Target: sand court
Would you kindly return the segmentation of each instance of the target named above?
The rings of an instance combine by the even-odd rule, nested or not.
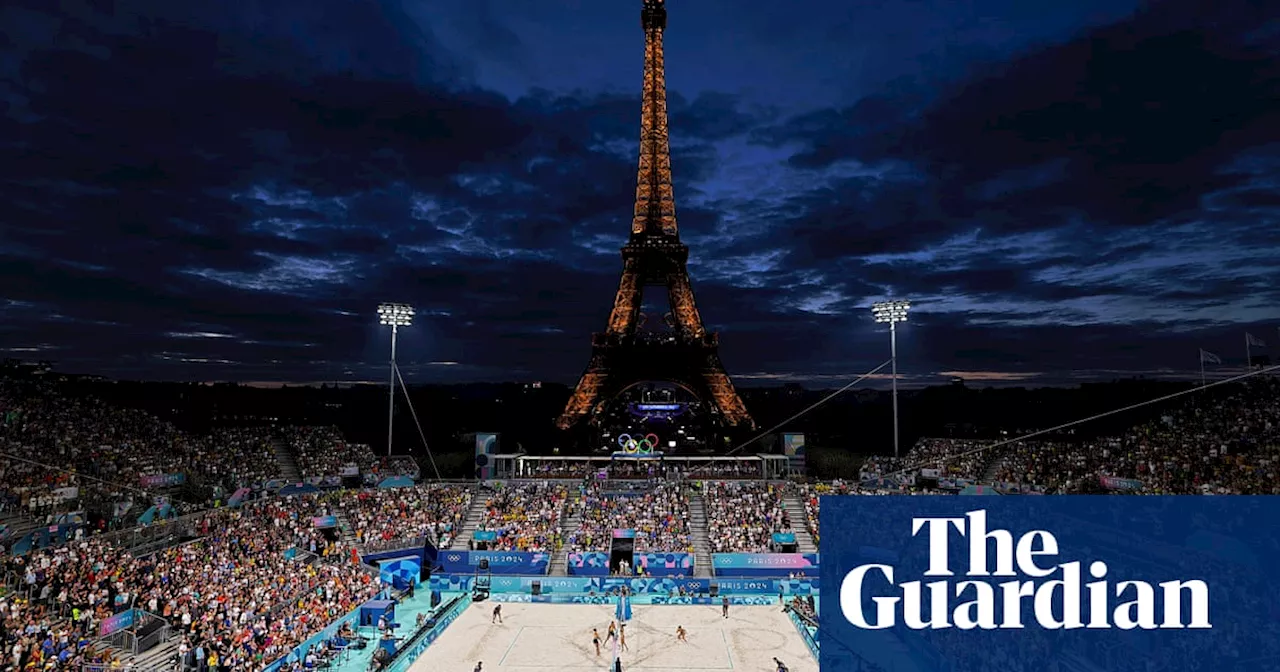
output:
[[[698,671],[774,672],[772,657],[780,658],[794,672],[817,672],[819,667],[788,617],[776,606],[733,606],[728,620],[721,617],[720,606],[636,605],[626,631],[628,650],[620,651],[624,672],[675,672]],[[504,624],[490,624],[493,602],[474,604],[458,617],[410,668],[411,672],[471,672],[483,660],[484,670],[496,672],[540,672],[553,669],[606,671],[613,660],[614,642],[602,643],[599,657],[592,643],[591,628],[597,628],[603,641],[615,612],[613,606],[503,603]],[[676,626],[685,627],[688,642],[676,641]]]

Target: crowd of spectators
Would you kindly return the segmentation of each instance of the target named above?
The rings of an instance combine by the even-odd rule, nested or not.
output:
[[[472,500],[471,488],[453,485],[419,486],[410,487],[343,491],[325,498],[337,511],[341,512],[354,533],[357,543],[364,544],[374,542],[427,537],[440,549],[450,548],[461,529]]]
[[[6,569],[20,577],[21,593],[31,599],[13,601],[9,608],[12,627],[6,626],[8,648],[28,661],[39,659],[43,669],[68,669],[86,654],[79,650],[81,638],[93,636],[106,617],[134,607],[166,619],[180,631],[185,651],[198,646],[234,670],[261,670],[327,624],[378,593],[375,577],[346,556],[339,542],[328,540],[313,527],[311,517],[329,511],[317,498],[266,500],[239,509],[211,513],[198,523],[202,537],[196,541],[137,557],[98,539],[85,539],[8,558]],[[27,624],[41,621],[62,622],[59,637],[78,644],[59,652],[27,635]]]
[[[10,561],[6,570],[19,569],[26,584],[21,584],[25,590],[12,592],[0,596],[0,670],[54,669],[79,669],[85,665],[107,666],[117,661],[107,648],[97,644],[93,612],[73,607],[70,612],[63,611],[57,597],[64,593],[64,579],[61,573],[65,555],[51,557],[49,564],[28,568]]]
[[[745,461],[695,463],[682,473],[685,477],[693,479],[756,479],[761,478],[761,464],[757,461]]]
[[[914,468],[930,469],[937,472],[936,477],[944,479],[962,479],[972,481],[980,480],[984,475],[984,471],[994,456],[992,451],[985,449],[995,442],[948,438],[921,438],[907,453],[905,461]]]
[[[664,482],[641,494],[629,495],[607,495],[599,484],[587,486],[577,504],[580,523],[568,535],[566,546],[572,552],[609,551],[613,529],[631,529],[635,531],[635,552],[694,552],[690,531],[690,516],[687,485]]]
[[[496,533],[496,539],[488,542],[490,550],[541,552],[549,552],[559,549],[563,543],[561,524],[568,493],[562,485],[553,483],[504,484],[486,498],[484,512],[478,529]]]
[[[84,501],[113,502],[134,499],[149,489],[171,486],[172,482],[147,477],[177,474],[212,491],[216,488],[228,491],[258,484],[279,474],[267,431],[258,429],[219,430],[205,435],[188,434],[142,410],[112,406],[98,398],[66,392],[57,382],[36,379],[0,378],[0,451],[7,456],[0,456],[0,508],[11,510],[21,509],[48,520],[61,511],[83,507]]]
[[[1125,479],[1125,489],[1158,494],[1280,494],[1280,378],[1261,376],[1217,394],[1197,395],[1188,403],[1116,437],[1075,441],[1021,441],[1002,454],[995,481],[1047,492],[1095,492],[1115,488],[1102,482],[1107,478]]]
[[[772,534],[776,532],[793,532],[791,522],[783,500],[785,486],[764,482],[737,481],[733,482],[708,482],[705,486],[705,500],[708,519],[708,533],[713,553],[766,553],[772,551]]]
[[[602,463],[590,463],[581,461],[555,460],[553,461],[542,461],[536,464],[527,475],[527,477],[537,479],[582,479],[593,475],[601,468],[606,466]]]
[[[284,429],[284,440],[296,458],[299,470],[304,478],[342,476],[349,470],[361,473],[371,470],[379,461],[368,445],[347,442],[336,427],[292,426]]]
[[[680,462],[649,460],[626,460],[589,462],[565,460],[540,461],[526,476],[537,479],[577,479],[590,478],[604,469],[610,479],[672,479],[681,478],[697,480],[702,479],[752,479],[761,477],[761,467],[758,461],[746,460],[727,462]]]

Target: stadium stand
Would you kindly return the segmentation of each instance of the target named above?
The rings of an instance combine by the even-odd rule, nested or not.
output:
[[[771,535],[775,532],[791,532],[791,521],[783,500],[783,485],[757,482],[708,482],[706,486],[705,495],[710,539],[714,553],[770,553]]]
[[[334,476],[351,466],[375,475],[417,475],[412,461],[377,459],[367,447],[347,443],[333,427],[223,429],[198,437],[145,413],[66,393],[50,382],[0,380],[0,446],[9,457],[0,458],[0,533],[6,591],[0,595],[0,668],[73,670],[126,664],[125,656],[96,636],[101,622],[122,609],[137,608],[174,626],[173,661],[204,659],[207,667],[260,670],[379,590],[375,574],[350,559],[352,551],[371,544],[428,537],[440,548],[455,547],[472,504],[482,497],[479,528],[499,532],[494,550],[555,551],[608,551],[613,528],[635,529],[637,551],[694,552],[690,497],[698,497],[707,514],[706,529],[714,552],[770,553],[771,534],[802,524],[819,543],[819,496],[955,493],[963,483],[982,483],[1008,493],[1280,494],[1280,379],[1262,377],[1173,406],[1161,416],[1115,436],[1076,439],[1062,436],[1003,444],[951,438],[922,438],[900,459],[873,456],[864,462],[859,481],[794,483],[751,481],[758,467],[749,461],[709,463],[682,472],[683,480],[662,481],[663,469],[636,462],[610,466],[610,479],[628,479],[628,495],[595,477],[599,466],[572,461],[540,463],[534,473],[546,482],[513,482],[478,493],[471,484],[438,484],[399,488],[340,490],[288,497],[264,495],[262,485],[279,475],[271,442],[283,436],[305,477]],[[260,489],[242,508],[200,512],[187,521],[196,538],[136,555],[113,535],[94,536],[110,525],[80,531],[68,541],[5,556],[15,531],[55,522],[60,514],[91,504],[149,497],[165,488],[145,485],[150,477],[183,472],[206,487]],[[964,640],[944,631],[924,635],[961,670],[990,669],[1018,653],[967,649]],[[1261,656],[1280,654],[1280,633],[1269,625],[1222,640]],[[337,516],[352,534],[337,538],[314,527],[312,516]],[[788,607],[816,624],[811,604],[793,599]],[[784,502],[794,492],[804,511],[788,510]],[[1170,652],[1156,651],[1149,660],[1156,669]],[[1097,651],[1098,661],[1107,662],[1108,650]]]
[[[491,550],[543,552],[558,549],[563,543],[560,526],[567,495],[566,488],[557,484],[534,483],[530,484],[507,485],[488,497],[485,503],[485,510],[479,529],[497,532],[497,539],[490,543]]]
[[[356,469],[360,471],[367,471],[380,462],[368,445],[347,442],[335,427],[290,427],[283,430],[285,434],[284,439],[297,458],[298,465],[304,478],[310,478],[342,475],[345,469]]]
[[[351,526],[357,543],[428,537],[440,549],[450,548],[461,529],[464,518],[472,500],[472,491],[467,487],[447,485],[353,491],[344,491],[328,498],[337,514],[342,515]]]
[[[689,526],[690,515],[687,486],[676,484],[658,484],[652,490],[636,495],[611,495],[604,493],[602,485],[591,484],[578,504],[581,520],[579,526],[568,535],[566,546],[568,551],[608,551],[613,529],[634,529],[636,533],[636,550],[643,552],[693,552]]]

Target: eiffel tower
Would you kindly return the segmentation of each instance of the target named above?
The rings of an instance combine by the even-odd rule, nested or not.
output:
[[[563,430],[578,427],[591,420],[602,405],[632,385],[645,381],[667,381],[680,387],[706,405],[715,424],[725,428],[750,428],[754,425],[721,362],[718,352],[718,334],[707,332],[696,306],[687,270],[688,248],[679,238],[672,185],[665,88],[663,37],[668,18],[664,0],[644,0],[640,19],[646,37],[638,177],[630,240],[622,249],[623,271],[606,332],[593,334],[591,359],[556,425]],[[665,318],[672,331],[662,336],[641,332],[643,291],[646,286],[665,286],[671,311]]]

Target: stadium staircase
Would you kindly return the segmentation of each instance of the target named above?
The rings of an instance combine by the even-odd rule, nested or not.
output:
[[[690,532],[695,551],[694,577],[712,577],[712,559],[708,528],[708,522],[704,500],[700,494],[689,497],[690,527]]]
[[[284,442],[275,437],[272,441],[272,446],[281,474],[281,478],[288,483],[298,483],[302,481],[302,476],[292,452]]]
[[[787,492],[783,499],[784,507],[792,524],[792,530],[794,532],[798,553],[818,553],[818,548],[812,537],[807,524],[807,513],[803,503],[795,492]]]
[[[562,518],[560,530],[562,536],[566,538],[578,529],[581,523],[580,508],[575,500],[565,504],[565,509],[568,513]],[[566,546],[561,546],[553,555],[548,572],[549,576],[567,576],[567,558],[568,552]]]
[[[987,461],[981,473],[981,482],[988,484],[995,483],[998,472],[1005,460],[1005,454],[1000,450],[995,450],[996,454]]]
[[[30,532],[44,525],[39,521],[22,510],[16,509],[0,513],[0,524],[6,531],[7,540],[3,543],[7,546],[19,540]]]
[[[467,548],[467,542],[471,541],[474,533],[479,527],[484,518],[489,494],[483,490],[477,490],[474,494],[460,533],[456,537],[454,543],[456,548]]]
[[[175,662],[178,658],[178,648],[182,637],[176,636],[169,640],[135,656],[126,656],[122,662],[125,669],[146,671],[151,670],[172,670],[177,669]]]
[[[356,544],[356,536],[354,526],[342,510],[334,508],[334,514],[338,528],[341,534],[341,541],[346,544],[351,545]]]

